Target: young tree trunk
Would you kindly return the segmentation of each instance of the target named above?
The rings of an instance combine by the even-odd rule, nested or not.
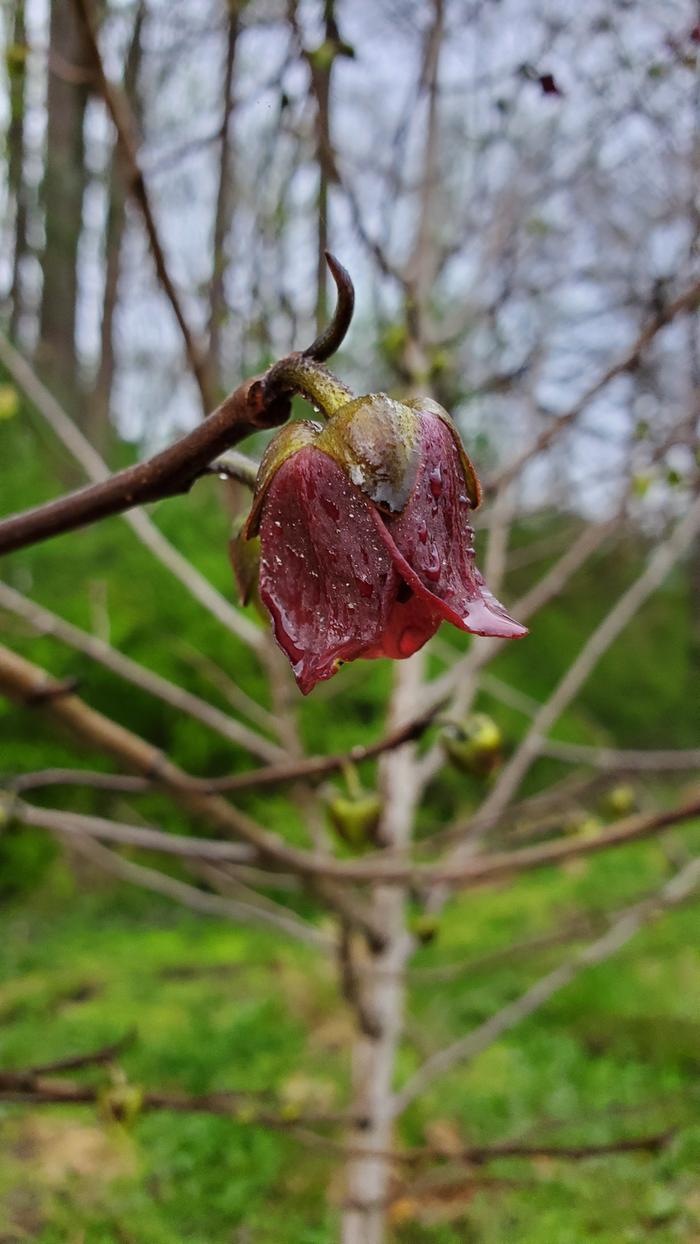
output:
[[[90,411],[85,430],[93,444],[104,456],[110,432],[111,397],[116,365],[114,338],[114,324],[118,305],[123,241],[126,229],[126,200],[125,171],[120,166],[118,144],[114,144],[112,152],[107,185],[108,202],[104,258],[105,269],[100,330],[100,360],[90,400]],[[144,16],[144,7],[142,3],[137,11],[124,69],[124,87],[129,96],[137,98],[139,69],[141,58],[141,38]],[[135,114],[140,111],[135,104]]]
[[[240,10],[238,0],[230,1],[228,8],[228,30],[223,85],[221,143],[218,186],[215,213],[213,241],[214,258],[210,289],[209,322],[209,342],[210,366],[217,393],[222,389],[222,369],[221,331],[226,312],[226,297],[225,282],[227,266],[226,241],[230,229],[234,196],[233,191],[233,152],[231,142],[231,123],[234,105],[233,94],[234,70],[240,23]]]
[[[357,1121],[345,1138],[354,1155],[348,1160],[342,1233],[343,1244],[383,1244],[391,1177],[391,1161],[372,1154],[391,1152],[393,1131],[391,1105],[396,1056],[403,1029],[405,988],[404,969],[411,950],[411,939],[406,922],[407,894],[403,888],[376,886],[372,903],[376,917],[383,925],[385,941],[382,950],[372,956],[371,967],[377,971],[359,979],[368,981],[363,992],[364,1015],[373,1022],[358,1033],[353,1054],[353,1115]],[[406,745],[383,759],[380,769],[381,790],[385,808],[381,830],[384,845],[400,848],[407,846],[411,839],[415,809],[419,794],[413,745]],[[397,665],[394,695],[388,728],[396,727],[415,715],[420,699],[425,661],[423,652]]]
[[[14,204],[14,240],[12,274],[10,292],[11,307],[10,334],[12,340],[16,339],[22,308],[22,265],[27,249],[27,191],[24,178],[24,125],[26,69],[26,33],[24,3],[20,0],[15,7],[14,19],[7,56],[7,68],[10,90],[10,119],[7,134],[8,166],[8,188]]]
[[[52,0],[51,9],[47,112],[47,151],[43,190],[45,221],[45,246],[43,258],[43,289],[41,302],[39,360],[43,370],[60,396],[74,406],[78,392],[75,336],[78,289],[77,266],[85,179],[83,124],[88,95],[88,58],[74,6],[69,0]]]

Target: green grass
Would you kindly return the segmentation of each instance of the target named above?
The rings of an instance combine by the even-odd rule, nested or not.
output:
[[[425,1143],[436,1120],[451,1127],[464,1145],[520,1137],[535,1141],[594,1143],[678,1126],[672,1145],[658,1155],[627,1155],[581,1162],[502,1162],[487,1169],[495,1187],[471,1191],[467,1172],[459,1196],[426,1198],[395,1228],[398,1241],[457,1244],[463,1240],[617,1244],[618,1240],[694,1241],[700,1228],[696,1173],[700,1150],[700,1014],[700,954],[697,948],[697,910],[690,907],[669,914],[608,963],[592,970],[474,1062],[437,1082],[408,1113],[401,1129],[405,1143]],[[162,901],[71,872],[57,859],[30,898],[8,904],[0,920],[0,1043],[3,1066],[22,1066],[108,1043],[135,1026],[139,1036],[119,1058],[131,1084],[200,1092],[210,1089],[262,1090],[334,1110],[346,1101],[350,1028],[326,967],[312,952],[280,943],[272,936],[198,918]],[[109,1122],[93,1107],[31,1109],[0,1107],[0,1237],[93,1243],[174,1241],[333,1241],[337,1236],[335,1157],[307,1150],[292,1137],[212,1117],[145,1113],[128,1127]],[[437,942],[419,953],[417,966],[472,957],[549,929],[580,908],[624,905],[667,873],[669,864],[659,844],[645,844],[560,872],[541,873],[500,892],[470,896],[448,907]],[[424,1034],[420,1053],[410,1036],[401,1051],[400,1076],[408,1075],[426,1053],[485,1019],[567,952],[540,952],[523,962],[467,973],[446,984],[416,983],[411,992],[411,1028]],[[685,832],[684,841],[700,845],[698,829]],[[105,1071],[92,1071],[88,1078],[108,1082]]]

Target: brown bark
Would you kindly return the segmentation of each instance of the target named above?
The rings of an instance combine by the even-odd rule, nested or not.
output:
[[[8,166],[8,182],[10,194],[14,203],[14,242],[12,276],[10,291],[11,308],[10,333],[12,338],[16,338],[22,309],[22,263],[27,250],[27,193],[24,178],[24,117],[26,72],[25,63],[27,50],[24,3],[20,0],[16,5],[10,47],[7,54],[7,65],[10,88],[10,121],[7,134]]]
[[[225,281],[227,267],[226,254],[226,238],[230,227],[233,203],[233,155],[230,132],[233,109],[233,86],[236,52],[239,29],[239,0],[230,0],[228,7],[228,28],[223,87],[223,107],[219,172],[213,239],[213,267],[210,290],[209,321],[209,341],[210,365],[216,389],[220,390],[222,382],[221,334],[226,310]]]
[[[45,222],[45,244],[42,264],[43,278],[38,356],[42,370],[63,399],[68,401],[74,409],[78,392],[75,332],[79,288],[77,268],[85,179],[83,124],[88,96],[89,64],[85,43],[72,6],[63,0],[53,0],[51,6],[49,63],[68,65],[77,73],[61,74],[49,70],[47,102],[47,149],[43,191]]]
[[[105,277],[100,332],[100,360],[90,402],[90,415],[86,430],[92,443],[104,454],[109,437],[111,398],[115,369],[114,323],[118,304],[123,240],[126,227],[126,195],[124,171],[119,168],[119,144],[115,143],[111,158],[107,185],[108,203],[104,253]],[[136,92],[141,55],[141,38],[144,16],[142,4],[137,11],[131,40],[125,63],[124,88],[132,98]]]

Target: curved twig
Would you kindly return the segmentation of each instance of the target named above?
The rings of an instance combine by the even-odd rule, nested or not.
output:
[[[322,363],[329,358],[338,350],[346,335],[351,323],[354,309],[355,293],[350,275],[331,252],[325,250],[325,258],[337,289],[337,301],[335,313],[330,323],[303,353],[304,357]]]

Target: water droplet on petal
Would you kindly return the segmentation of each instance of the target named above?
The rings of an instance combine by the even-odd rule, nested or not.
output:
[[[340,516],[340,512],[338,507],[329,497],[321,496],[321,502],[328,515],[335,521],[337,522]]]
[[[366,599],[369,599],[373,595],[374,589],[373,585],[367,581],[357,577],[356,583],[361,596]]]
[[[430,560],[424,569],[425,577],[436,583],[439,580],[441,571],[441,560],[436,545],[432,544],[430,552]]]
[[[429,472],[429,485],[431,493],[436,500],[441,496],[443,484],[442,481],[442,472],[440,466],[438,465]]]

